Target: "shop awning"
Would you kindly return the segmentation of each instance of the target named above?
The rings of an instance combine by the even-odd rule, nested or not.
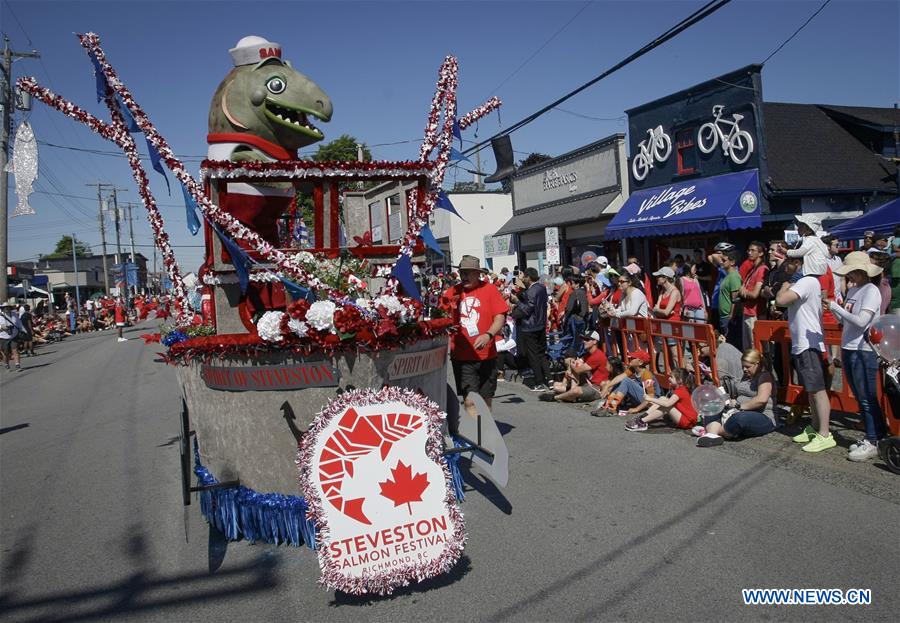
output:
[[[845,239],[854,239],[863,238],[865,231],[869,230],[883,234],[891,234],[896,226],[900,225],[900,199],[895,199],[871,211],[831,228],[829,234]]]
[[[606,228],[605,238],[612,239],[706,233],[716,231],[760,228],[761,224],[758,169],[694,180],[634,192]]]
[[[610,192],[535,210],[518,212],[498,230],[495,235],[518,233],[535,230],[542,230],[546,227],[575,224],[592,221],[600,218],[604,211],[620,194],[617,189]]]

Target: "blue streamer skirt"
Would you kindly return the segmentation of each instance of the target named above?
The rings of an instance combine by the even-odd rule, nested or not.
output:
[[[307,517],[308,506],[303,497],[274,493],[260,493],[243,486],[210,489],[199,492],[201,512],[208,522],[224,534],[229,541],[246,540],[251,543],[260,541],[277,545],[284,543],[298,547],[304,544],[314,550],[316,543],[316,528],[314,522]],[[195,437],[194,444],[195,473],[200,486],[218,485],[218,481],[200,461],[199,446]],[[444,458],[450,470],[457,500],[464,500],[461,475],[458,467],[459,455]]]

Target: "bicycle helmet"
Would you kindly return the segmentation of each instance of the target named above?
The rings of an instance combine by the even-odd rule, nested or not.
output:
[[[735,249],[735,245],[728,242],[721,242],[714,246],[714,251],[721,253],[725,253]]]

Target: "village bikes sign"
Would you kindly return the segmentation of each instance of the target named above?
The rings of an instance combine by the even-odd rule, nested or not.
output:
[[[316,522],[319,561],[322,572],[322,583],[331,588],[355,594],[370,592],[388,594],[395,588],[449,571],[459,559],[466,539],[462,515],[458,509],[448,469],[442,457],[444,413],[427,398],[408,389],[386,387],[379,390],[356,390],[343,393],[324,407],[303,439],[299,461],[301,490],[309,506],[308,516]]]

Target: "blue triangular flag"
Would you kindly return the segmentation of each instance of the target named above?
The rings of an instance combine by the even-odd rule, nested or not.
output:
[[[142,131],[136,122],[130,111],[120,96],[116,93],[116,97],[120,111],[124,118],[128,131],[132,133],[137,133]]]
[[[249,258],[244,250],[239,247],[232,239],[225,235],[216,227],[216,232],[230,256],[236,272],[240,285],[241,293],[245,293],[249,283],[249,274],[247,266],[249,262]]]
[[[439,190],[437,194],[436,207],[449,211],[457,216],[462,219],[461,215],[457,211],[446,194],[443,190]]]
[[[433,250],[443,258],[444,255],[440,247],[429,226],[425,224],[422,228],[419,235],[425,245],[429,248]]]
[[[308,288],[305,288],[289,280],[282,278],[281,280],[286,290],[294,300],[301,300],[305,299],[311,302],[316,300],[316,293]]]
[[[96,84],[96,89],[97,103],[101,102],[105,98],[107,90],[107,82],[100,66],[99,62],[93,53],[89,53],[90,59],[94,67]]]
[[[464,160],[472,164],[471,160],[454,148],[452,146],[450,149],[450,154],[449,161],[455,161]]]
[[[197,214],[198,207],[193,197],[187,189],[185,185],[181,184],[184,197],[187,219],[187,224],[192,235],[196,235],[199,231],[201,226],[200,220]]]
[[[400,258],[394,266],[392,270],[392,274],[400,283],[407,295],[420,301],[422,300],[420,293],[414,278],[411,261],[408,255],[402,254]]]
[[[452,125],[452,133],[453,137],[460,141],[460,148],[462,148],[461,130],[457,119],[454,119]]]
[[[168,180],[162,165],[160,154],[152,144],[148,137],[147,141],[147,145],[150,158],[153,169],[162,174],[166,182],[169,195],[171,192]]]

